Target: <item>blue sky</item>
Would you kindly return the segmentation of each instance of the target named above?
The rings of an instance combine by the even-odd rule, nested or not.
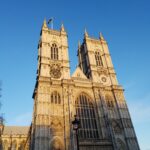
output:
[[[17,0],[9,1],[5,0],[0,2],[0,80],[2,80],[2,98],[1,98],[3,105],[0,111],[3,112],[6,120],[6,125],[29,125],[31,121],[33,105],[32,95],[35,83],[37,63],[37,47],[40,31],[44,18],[54,17],[54,28],[58,30],[63,22],[68,34],[69,50],[71,65],[71,72],[73,72],[77,63],[77,56],[76,58],[78,39],[82,42],[84,30],[86,28],[90,36],[98,38],[100,32],[102,32],[108,43],[113,62],[119,82],[124,87],[126,100],[127,101],[140,146],[142,150],[146,150],[150,149],[150,142],[149,144],[150,134],[150,84],[150,37],[150,0],[113,0],[115,1],[107,0],[75,0],[77,1],[64,0],[60,1],[56,0],[51,1],[49,0],[34,0],[30,1]]]

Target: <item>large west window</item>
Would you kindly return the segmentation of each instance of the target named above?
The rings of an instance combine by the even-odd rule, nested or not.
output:
[[[51,47],[51,59],[56,60],[58,60],[58,48],[56,44],[54,42]]]
[[[97,126],[95,113],[93,104],[92,104],[91,100],[86,94],[82,93],[82,95],[81,93],[75,102],[76,111],[76,115],[78,116],[80,121],[79,136],[80,139],[98,139],[99,137]]]

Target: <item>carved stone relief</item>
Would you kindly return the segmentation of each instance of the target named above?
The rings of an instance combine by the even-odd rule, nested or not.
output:
[[[50,74],[52,78],[57,78],[57,79],[61,77],[61,68],[60,64],[52,64],[50,67]]]
[[[51,127],[50,125],[52,132],[56,133],[54,132],[60,132],[62,130],[63,126],[62,119],[61,121],[60,117],[53,117],[51,123]]]
[[[102,68],[98,70],[98,74],[100,75],[104,75],[108,76],[108,72],[107,69]]]

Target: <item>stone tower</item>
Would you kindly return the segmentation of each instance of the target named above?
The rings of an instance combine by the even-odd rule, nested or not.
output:
[[[67,34],[65,30],[63,25],[61,26],[60,31],[49,29],[46,23],[45,19],[41,31],[41,37],[38,46],[38,62],[37,79],[35,88],[33,96],[34,100],[34,108],[33,125],[34,129],[32,137],[33,137],[32,145],[32,149],[38,150],[57,149],[61,148],[64,149],[64,147],[69,145],[69,117],[68,108],[68,104],[64,104],[69,100],[63,101],[65,92],[65,86],[66,82],[70,79],[70,69],[69,64],[68,49]]]
[[[80,150],[100,150],[98,149],[107,150],[139,150],[139,146],[137,140],[123,92],[123,88],[118,83],[114,68],[111,59],[107,43],[101,33],[99,39],[91,38],[85,30],[83,43],[78,45],[78,65],[71,77],[70,74],[70,69],[68,53],[68,49],[67,34],[63,25],[61,27],[59,31],[48,28],[45,20],[41,30],[41,35],[38,47],[38,65],[36,83],[33,95],[34,101],[34,107],[30,145],[30,149],[35,150],[76,150],[76,143],[75,134],[72,128],[72,122],[74,118],[74,115],[77,115],[80,121],[80,128],[78,132],[79,136],[79,142]]]

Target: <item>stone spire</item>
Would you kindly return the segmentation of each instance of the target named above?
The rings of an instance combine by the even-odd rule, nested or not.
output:
[[[80,41],[78,41],[78,50],[79,50],[81,46]]]
[[[60,30],[60,31],[65,32],[65,29],[63,23],[62,24]]]
[[[78,42],[78,48],[77,52],[78,60],[78,65],[81,69],[82,68],[81,57],[81,45],[79,40]]]
[[[47,25],[46,20],[45,18],[42,26],[42,30],[44,28],[48,28]]]
[[[99,37],[100,39],[101,40],[105,40],[101,32],[100,33]]]
[[[87,37],[88,37],[88,34],[85,27],[84,36]]]

